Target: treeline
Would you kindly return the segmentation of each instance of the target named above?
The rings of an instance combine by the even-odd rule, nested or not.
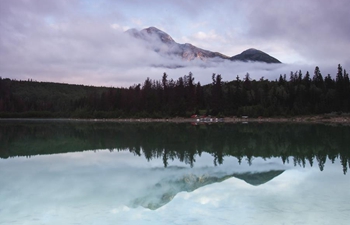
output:
[[[39,82],[30,80],[24,81],[11,80],[7,78],[3,80],[0,76],[0,117],[22,117],[26,118],[35,117],[74,117],[74,114],[77,109],[74,106],[74,102],[92,95],[100,96],[110,88],[79,85],[45,82]]]
[[[322,75],[320,70],[317,66],[312,75],[307,71],[304,75],[302,71],[291,72],[288,79],[286,74],[273,81],[262,78],[258,80],[252,80],[248,72],[242,80],[238,75],[235,80],[224,82],[220,74],[212,74],[212,84],[201,86],[200,81],[196,83],[192,72],[175,80],[169,79],[165,72],[160,80],[152,80],[147,78],[143,84],[134,85],[128,88],[98,88],[79,85],[69,85],[24,81],[16,81],[0,78],[0,117],[19,117],[67,117],[90,118],[124,118],[128,117],[145,118],[161,118],[181,116],[187,117],[193,114],[220,116],[238,116],[245,115],[253,117],[291,116],[300,115],[350,112],[350,87],[349,74],[338,64],[337,73],[333,78],[329,73],[326,77]]]
[[[308,124],[291,124],[285,123],[281,124],[265,123],[240,124],[220,123],[196,126],[186,123],[130,123],[82,122],[56,121],[51,123],[46,120],[32,121],[3,121],[0,125],[0,158],[4,158],[20,156],[32,156],[46,154],[53,154],[89,150],[108,149],[112,151],[128,151],[149,161],[156,158],[162,159],[165,167],[169,165],[176,159],[189,165],[194,166],[198,158],[204,153],[212,154],[213,164],[218,165],[223,163],[226,156],[233,156],[241,163],[254,164],[254,159],[258,157],[266,159],[278,157],[285,163],[290,163],[304,167],[309,165],[318,167],[322,171],[325,167],[327,161],[334,162],[339,160],[344,174],[350,169],[350,153],[349,149],[350,143],[350,127]]]

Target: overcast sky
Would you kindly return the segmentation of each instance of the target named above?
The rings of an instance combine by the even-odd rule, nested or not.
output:
[[[143,83],[146,78],[160,79],[164,71],[174,80],[192,71],[196,80],[204,84],[210,82],[212,73],[222,74],[224,80],[233,80],[238,75],[242,78],[248,71],[255,80],[263,76],[269,79],[275,79],[281,74],[289,75],[290,71],[301,70],[305,73],[308,69],[312,75],[315,66],[319,66],[323,75],[334,74],[339,63],[349,71],[350,67],[349,53],[350,49],[350,0],[252,0],[248,1],[230,0],[215,1],[211,0],[192,1],[178,0],[95,0],[0,0],[0,77],[22,80],[33,79],[33,80],[109,86],[129,86],[136,83]],[[148,51],[139,43],[132,40],[123,33],[126,29],[133,28],[142,29],[150,26],[154,26],[166,32],[178,43],[190,43],[198,47],[232,56],[250,48],[255,48],[263,51],[282,61],[283,65],[268,65],[257,63],[234,63],[228,62],[209,65],[205,68],[198,66],[198,62],[187,63],[185,68],[175,69],[157,68],[149,66],[165,61],[159,55]]]

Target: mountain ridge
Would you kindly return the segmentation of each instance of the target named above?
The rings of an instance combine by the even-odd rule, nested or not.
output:
[[[282,63],[277,59],[260,50],[254,49],[255,48],[251,48],[246,50],[241,53],[231,57],[230,60],[235,61],[241,61],[245,62],[250,61],[257,61],[269,63]]]
[[[199,59],[205,61],[209,59],[214,59],[214,58],[222,60],[249,62],[249,61],[253,62],[276,63],[281,63],[279,60],[260,50],[252,48],[246,50],[239,54],[230,57],[223,54],[219,52],[215,52],[197,47],[189,43],[181,44],[176,42],[170,35],[163,31],[155,27],[149,27],[141,30],[140,31],[134,28],[130,29],[124,32],[135,38],[140,39],[148,43],[153,50],[161,54],[168,55],[176,55],[180,57],[184,60],[190,61],[195,59]]]

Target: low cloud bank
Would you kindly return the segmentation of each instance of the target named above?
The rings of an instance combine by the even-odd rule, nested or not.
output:
[[[291,71],[302,70],[304,75],[308,70],[312,75],[315,66],[319,66],[324,77],[329,73],[335,77],[337,65],[309,65],[252,63],[232,62],[228,60],[214,59],[205,61],[199,60],[185,61],[176,56],[154,52],[154,45],[150,45],[125,33],[125,29],[118,25],[110,23],[104,20],[97,20],[92,17],[84,17],[70,18],[66,20],[54,20],[39,14],[30,14],[26,16],[14,13],[14,15],[3,16],[3,21],[0,25],[1,32],[0,41],[0,77],[21,80],[31,79],[41,81],[59,82],[100,86],[128,87],[134,84],[143,83],[147,77],[153,79],[160,80],[163,73],[167,73],[170,79],[176,79],[192,72],[196,81],[203,85],[211,82],[212,73],[221,74],[224,81],[230,81],[236,79],[237,74],[242,80],[247,72],[253,80],[263,77],[270,80],[277,79],[280,74],[286,74],[288,78]],[[349,68],[350,60],[343,68]],[[159,46],[163,47],[159,42]]]

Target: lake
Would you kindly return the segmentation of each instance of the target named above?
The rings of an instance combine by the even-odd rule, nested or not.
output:
[[[350,127],[338,125],[279,123],[257,123],[239,124],[222,123],[204,124],[174,123],[127,123],[59,120],[0,120],[0,224],[61,224],[238,224],[260,225],[265,224],[331,224],[344,225],[350,222],[350,179],[348,170],[350,166]]]

